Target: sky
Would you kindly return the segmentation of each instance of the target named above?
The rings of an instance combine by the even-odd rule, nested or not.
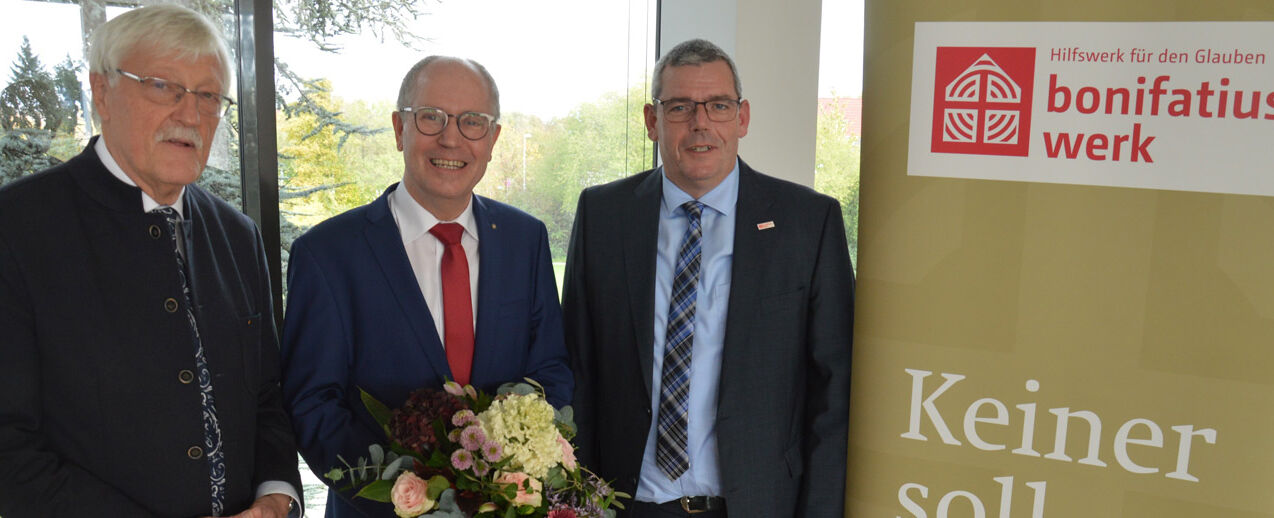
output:
[[[524,0],[446,0],[418,3],[426,14],[413,23],[419,36],[429,39],[413,48],[406,48],[390,36],[384,42],[370,36],[339,40],[343,50],[337,54],[318,52],[310,42],[287,37],[276,38],[276,55],[303,76],[331,78],[335,95],[348,100],[394,99],[403,72],[419,58],[434,52],[476,59],[488,68],[501,88],[502,111],[530,113],[546,119],[563,116],[581,102],[596,100],[604,92],[625,92],[629,86],[646,82],[645,74],[654,65],[647,58],[654,36],[652,3],[647,0],[545,0],[537,3]],[[0,84],[8,83],[11,68],[24,34],[49,70],[68,55],[81,59],[78,6],[21,0],[0,0],[0,59]],[[823,0],[819,95],[861,96],[863,0]]]

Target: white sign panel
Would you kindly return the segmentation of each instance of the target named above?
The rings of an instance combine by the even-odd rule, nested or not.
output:
[[[1149,23],[1075,22],[1009,23],[920,22],[915,28],[908,164],[909,175],[1059,183],[1243,194],[1274,195],[1274,22],[1177,22]]]

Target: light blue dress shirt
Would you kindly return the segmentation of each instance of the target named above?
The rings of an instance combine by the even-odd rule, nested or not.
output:
[[[686,496],[721,496],[722,490],[715,426],[725,326],[730,289],[739,169],[737,160],[734,169],[719,185],[697,200],[706,205],[701,214],[701,267],[698,285],[690,373],[688,409],[688,438],[689,470],[676,480],[669,480],[656,464],[655,455],[661,377],[667,327],[669,301],[677,256],[688,226],[688,218],[680,206],[693,198],[671,182],[661,170],[662,190],[657,247],[654,305],[654,349],[652,371],[652,420],[645,447],[635,500],[660,503]]]

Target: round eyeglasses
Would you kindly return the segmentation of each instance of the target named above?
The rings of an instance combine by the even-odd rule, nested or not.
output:
[[[187,93],[193,94],[196,103],[196,108],[201,115],[212,117],[222,117],[235,102],[221,93],[192,90],[182,85],[161,78],[151,77],[142,77],[116,68],[117,73],[126,78],[136,81],[142,85],[142,93],[145,98],[154,103],[164,105],[177,105]]]
[[[667,100],[653,99],[662,106],[664,115],[668,122],[686,122],[692,119],[698,107],[703,106],[704,111],[709,120],[716,122],[728,122],[734,120],[738,115],[743,99],[716,99],[705,101],[692,101],[683,99]]]
[[[460,134],[470,140],[479,140],[487,135],[495,120],[494,116],[479,112],[465,112],[457,115],[448,113],[438,108],[423,106],[417,107],[404,107],[399,110],[412,115],[416,129],[423,135],[432,136],[440,134],[446,127],[450,118],[456,118]]]

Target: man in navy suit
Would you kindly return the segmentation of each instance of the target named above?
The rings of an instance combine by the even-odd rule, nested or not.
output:
[[[655,67],[652,102],[644,107],[649,138],[658,142],[663,166],[581,193],[568,256],[563,299],[568,345],[577,377],[576,408],[580,460],[633,496],[626,516],[638,518],[671,516],[785,518],[842,518],[845,480],[853,291],[853,277],[839,203],[805,187],[760,174],[737,157],[738,140],[747,134],[751,111],[733,62],[721,49],[707,41],[692,40],[672,48]]]
[[[487,70],[472,60],[432,56],[417,63],[404,78],[392,122],[405,165],[403,179],[374,201],[321,223],[296,240],[291,251],[283,344],[285,400],[292,416],[301,453],[315,472],[324,472],[365,455],[370,444],[385,442],[384,434],[360,403],[360,388],[392,408],[402,405],[411,391],[425,387],[440,388],[448,378],[493,392],[501,383],[531,378],[544,385],[549,402],[558,407],[570,403],[573,382],[564,348],[560,312],[545,225],[533,217],[510,206],[473,194],[473,188],[482,177],[500,132],[498,90]],[[392,507],[332,491],[328,501],[328,516],[392,515]]]

